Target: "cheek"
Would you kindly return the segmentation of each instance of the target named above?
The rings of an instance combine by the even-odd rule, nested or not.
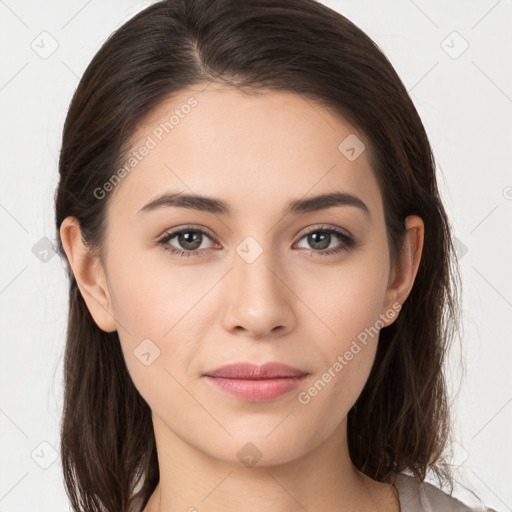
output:
[[[135,247],[132,251],[133,257],[113,259],[110,263],[109,278],[113,311],[117,321],[124,325],[133,339],[161,339],[172,330],[181,328],[181,321],[194,313],[193,306],[208,289],[209,284],[203,277],[194,280],[194,274],[168,262],[164,250],[157,248],[142,251],[140,247]]]
[[[325,302],[322,319],[329,327],[332,332],[324,330],[325,334],[316,338],[314,353],[320,362],[318,370],[303,389],[298,401],[304,409],[303,413],[312,418],[322,417],[321,434],[327,436],[340,424],[361,394],[371,371],[378,345],[379,333],[378,322],[380,301],[376,299],[376,290],[372,286],[351,289],[347,284],[343,292],[331,293],[330,300]],[[314,421],[310,428],[315,428]]]
[[[118,332],[127,367],[137,388],[145,398],[158,396],[164,386],[174,385],[170,373],[180,382],[187,378],[186,373],[204,335],[209,317],[205,310],[210,300],[205,294],[213,288],[218,279],[216,275],[203,274],[199,280],[189,267],[187,273],[177,267],[173,268],[160,259],[142,256],[138,259],[110,261],[109,284],[113,313],[118,325]]]
[[[386,269],[387,261],[368,254],[346,265],[340,265],[336,270],[324,268],[308,275],[307,280],[302,280],[302,288],[301,300],[306,304],[310,305],[315,314],[314,319],[310,324],[316,326],[316,335],[311,330],[311,339],[316,339],[314,350],[321,363],[321,367],[309,387],[305,388],[302,403],[314,415],[315,410],[319,415],[326,410],[331,411],[325,425],[326,429],[333,428],[348,412],[363,389],[372,367],[377,348],[380,328],[382,328],[381,316],[388,276]]]
[[[314,314],[319,321],[319,328],[324,334],[324,338],[333,340],[330,346],[339,348],[338,344],[356,336],[366,328],[373,326],[379,318],[383,308],[388,279],[387,260],[375,258],[370,252],[352,258],[335,266],[324,266],[310,267],[307,272],[303,270],[297,274],[296,279],[298,294],[301,300]]]
[[[117,328],[122,350],[128,371],[135,386],[140,394],[152,409],[164,415],[170,405],[169,396],[173,397],[172,404],[174,412],[180,412],[180,404],[189,404],[189,398],[178,383],[185,381],[184,374],[189,364],[189,353],[195,353],[186,338],[192,335],[186,330],[191,328],[185,306],[188,301],[178,292],[180,284],[169,278],[167,283],[161,279],[157,280],[147,272],[123,273],[120,265],[116,271],[116,280],[112,283],[116,290],[113,308],[118,325],[125,326]]]

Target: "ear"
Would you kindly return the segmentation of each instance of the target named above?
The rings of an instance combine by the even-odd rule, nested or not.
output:
[[[405,219],[405,225],[406,231],[404,237],[404,245],[398,267],[392,270],[388,284],[385,302],[388,312],[392,309],[396,311],[396,304],[402,305],[409,295],[414,283],[420,263],[422,253],[424,237],[424,224],[421,218],[412,214]],[[390,325],[398,315],[393,313],[391,320],[384,325]]]
[[[62,223],[60,229],[60,235],[63,247],[82,296],[95,322],[102,331],[112,332],[118,329],[112,313],[111,302],[104,270],[99,257],[91,252],[90,248],[85,245],[82,240],[80,225],[77,219],[73,217],[67,217]]]

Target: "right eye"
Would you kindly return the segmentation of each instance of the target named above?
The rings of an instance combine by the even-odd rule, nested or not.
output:
[[[167,251],[180,257],[187,257],[204,254],[203,239],[203,237],[211,238],[205,231],[195,228],[183,228],[165,234],[158,242]],[[178,248],[168,243],[176,237],[178,243],[183,249]]]

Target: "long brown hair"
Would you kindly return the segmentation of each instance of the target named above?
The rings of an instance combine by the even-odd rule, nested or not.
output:
[[[101,254],[109,192],[101,201],[95,193],[123,164],[137,126],[170,95],[194,84],[223,83],[247,92],[262,90],[294,92],[339,114],[366,135],[374,157],[372,165],[383,196],[386,226],[392,263],[398,263],[407,215],[419,215],[425,223],[424,249],[415,283],[395,322],[381,330],[375,362],[368,380],[358,400],[348,414],[348,442],[353,465],[370,477],[383,482],[395,471],[409,470],[423,481],[428,470],[448,481],[451,477],[442,455],[451,433],[443,362],[459,320],[458,271],[448,220],[438,192],[434,157],[422,122],[406,90],[386,56],[369,37],[341,14],[313,0],[166,0],[147,7],[113,33],[97,53],[86,70],[71,101],[64,127],[59,166],[60,180],[55,198],[57,234],[65,217],[72,216],[79,220],[84,243]],[[70,286],[68,326],[64,365],[65,394],[61,430],[61,456],[66,488],[74,510],[121,512],[130,510],[136,498],[144,507],[160,479],[150,408],[136,389],[127,370],[117,333],[106,333],[97,327],[87,308],[68,263]],[[59,234],[58,249],[66,260]]]

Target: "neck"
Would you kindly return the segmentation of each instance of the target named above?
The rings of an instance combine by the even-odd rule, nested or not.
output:
[[[307,451],[305,455],[289,461],[244,465],[236,456],[220,460],[189,444],[168,429],[158,416],[152,415],[159,461],[160,480],[144,511],[149,512],[205,511],[212,512],[244,511],[249,512],[295,512],[303,509],[312,512],[362,510],[388,512],[400,510],[392,486],[374,481],[358,472],[353,466],[349,456],[346,432],[346,418],[325,442]],[[246,445],[242,440],[240,446]]]

